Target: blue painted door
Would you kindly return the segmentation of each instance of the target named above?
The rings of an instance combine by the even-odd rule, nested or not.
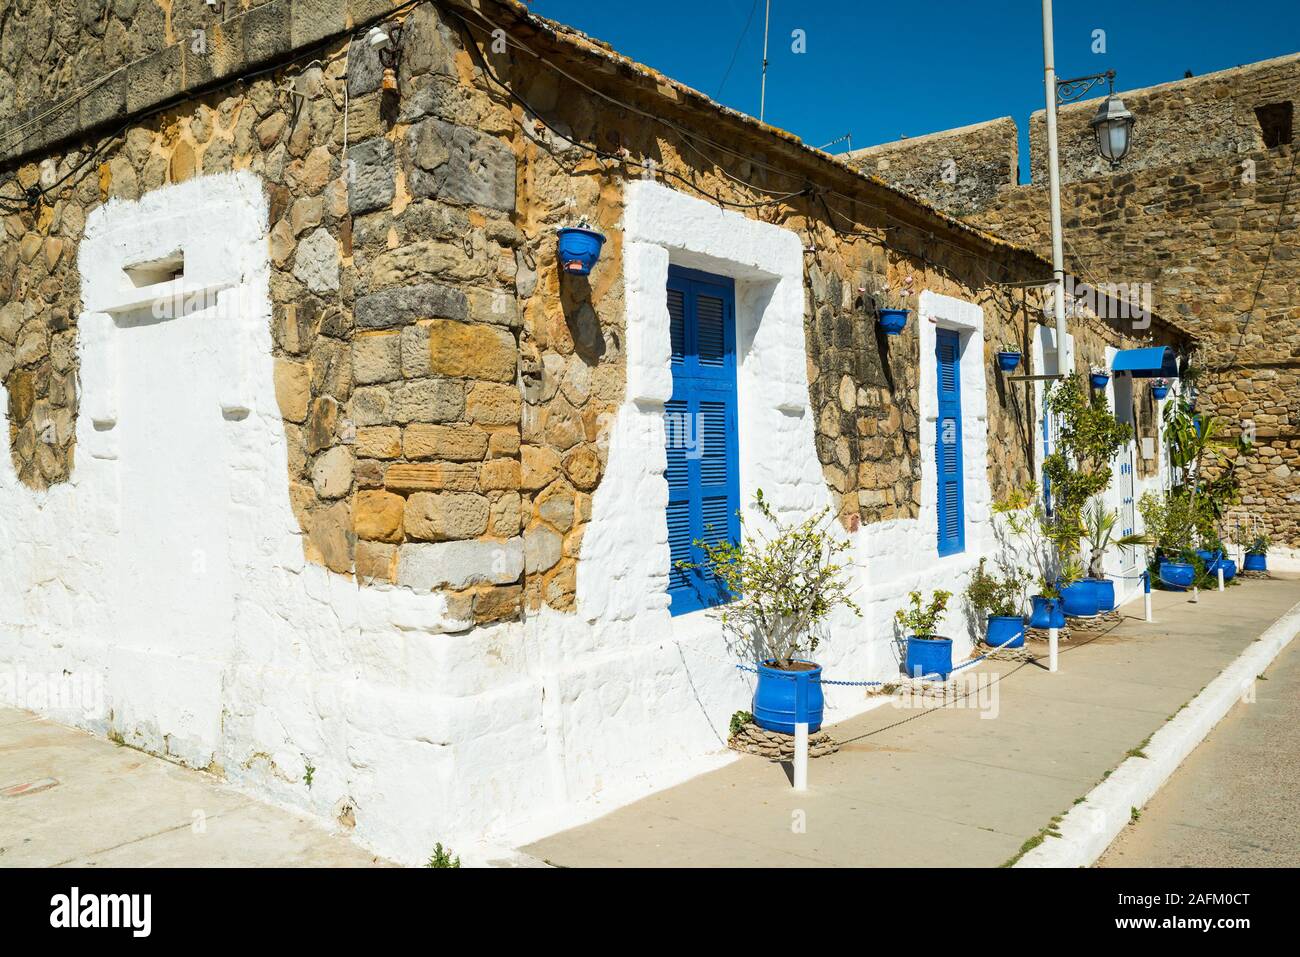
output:
[[[962,423],[960,393],[960,341],[957,332],[939,329],[936,334],[936,359],[938,390],[937,438],[936,445],[938,501],[938,554],[942,556],[964,551],[964,493],[962,473]]]
[[[739,541],[738,435],[735,354],[734,287],[732,279],[670,266],[667,292],[670,321],[673,391],[664,411],[669,499],[667,519],[671,561],[669,573],[670,612],[675,615],[723,603],[730,597],[725,588],[705,569],[680,569],[678,562],[702,563],[706,552],[696,542]]]

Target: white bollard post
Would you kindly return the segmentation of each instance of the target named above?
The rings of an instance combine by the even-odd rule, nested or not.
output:
[[[795,791],[807,791],[808,754],[809,728],[808,722],[798,722],[795,726],[794,779],[793,787]]]
[[[1193,596],[1191,600],[1194,603],[1199,602],[1199,587],[1194,585],[1193,588]]]
[[[796,685],[795,733],[793,772],[793,786],[795,791],[807,791],[809,725],[807,703],[808,691],[808,678],[805,674],[795,677]]]
[[[1218,588],[1218,592],[1223,592],[1225,588],[1224,571],[1221,565],[1217,568]]]
[[[1055,626],[1049,629],[1049,672],[1057,672],[1058,668],[1058,630]]]
[[[1148,572],[1144,572],[1143,575],[1145,621],[1149,623],[1153,623],[1152,599],[1150,577]]]

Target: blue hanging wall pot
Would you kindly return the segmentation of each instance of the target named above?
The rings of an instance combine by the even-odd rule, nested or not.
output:
[[[1014,351],[998,351],[997,356],[998,366],[1001,371],[1008,372],[1012,371],[1019,365],[1021,358],[1021,353]]]
[[[909,310],[905,309],[893,309],[881,308],[879,312],[878,323],[887,335],[900,335],[905,328],[908,316]]]
[[[583,226],[559,228],[558,233],[558,257],[562,271],[577,275],[588,275],[598,259],[606,237],[598,231]]]

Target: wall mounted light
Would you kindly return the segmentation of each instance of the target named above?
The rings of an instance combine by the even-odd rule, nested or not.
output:
[[[386,27],[376,26],[371,28],[366,37],[367,44],[376,51],[383,70],[381,89],[386,93],[394,93],[398,91],[397,74],[401,54],[400,45],[402,29],[399,24]]]

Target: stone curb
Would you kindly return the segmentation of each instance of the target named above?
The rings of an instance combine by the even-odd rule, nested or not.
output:
[[[1058,827],[1061,837],[1051,837],[1022,857],[1014,867],[1091,867],[1130,821],[1131,809],[1143,807],[1195,748],[1238,701],[1254,680],[1300,632],[1300,601],[1294,605],[1204,688],[1185,708],[1153,734],[1149,743],[1142,748],[1147,758],[1129,757],[1104,781],[1090,791],[1084,800],[1065,814]]]

